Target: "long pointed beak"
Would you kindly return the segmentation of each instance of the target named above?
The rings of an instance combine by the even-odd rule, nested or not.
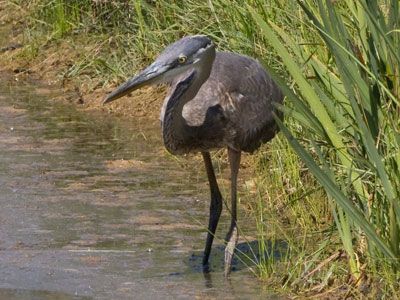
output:
[[[140,73],[123,84],[112,92],[104,99],[103,104],[109,103],[130,93],[144,86],[160,82],[164,73],[169,70],[170,65],[157,62],[155,62]]]

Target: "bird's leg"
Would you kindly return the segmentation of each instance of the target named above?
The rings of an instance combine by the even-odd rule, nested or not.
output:
[[[222,198],[216,179],[211,159],[209,152],[202,152],[204,162],[209,182],[211,195],[210,213],[208,231],[207,239],[204,254],[203,261],[203,265],[207,265],[215,233],[222,209]]]
[[[230,229],[225,239],[227,243],[225,250],[225,268],[224,273],[226,277],[230,273],[233,254],[238,240],[237,217],[237,178],[240,165],[241,156],[241,152],[228,148],[228,156],[231,172],[231,222]]]

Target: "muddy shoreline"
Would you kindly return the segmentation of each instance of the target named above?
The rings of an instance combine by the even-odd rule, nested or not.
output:
[[[59,90],[61,94],[54,99],[74,104],[81,110],[97,110],[109,113],[133,117],[145,117],[155,122],[159,119],[159,112],[165,95],[166,87],[162,86],[144,88],[129,95],[122,100],[106,106],[102,106],[102,102],[106,95],[122,82],[116,82],[116,78],[111,82],[106,82],[89,67],[85,71],[75,75],[70,74],[83,57],[95,52],[96,44],[91,40],[90,36],[70,35],[63,39],[50,39],[38,45],[29,44],[26,37],[29,26],[29,12],[9,3],[0,3],[0,72],[10,79],[20,81],[39,80],[50,88]],[[128,77],[135,74],[127,74]]]

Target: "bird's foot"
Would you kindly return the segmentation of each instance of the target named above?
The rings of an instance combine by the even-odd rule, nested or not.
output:
[[[235,249],[237,244],[238,238],[238,232],[237,227],[236,225],[232,227],[232,228],[228,234],[226,239],[227,243],[225,249],[225,261],[224,276],[228,276],[231,270],[231,265],[234,252]]]

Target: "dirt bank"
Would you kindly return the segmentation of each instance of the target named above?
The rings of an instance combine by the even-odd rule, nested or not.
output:
[[[60,96],[55,100],[67,101],[87,110],[95,109],[130,116],[145,116],[155,122],[158,118],[160,109],[165,93],[165,87],[154,87],[144,88],[131,94],[120,101],[105,106],[101,105],[104,97],[116,87],[116,83],[105,83],[90,66],[78,74],[72,74],[78,62],[90,52],[97,51],[97,45],[95,41],[91,41],[87,36],[71,35],[64,39],[53,39],[47,36],[44,40],[40,39],[37,43],[27,42],[29,33],[29,11],[28,11],[7,1],[0,3],[0,72],[11,74],[15,80],[40,80],[52,87],[60,89]],[[127,74],[130,76],[135,74]]]

